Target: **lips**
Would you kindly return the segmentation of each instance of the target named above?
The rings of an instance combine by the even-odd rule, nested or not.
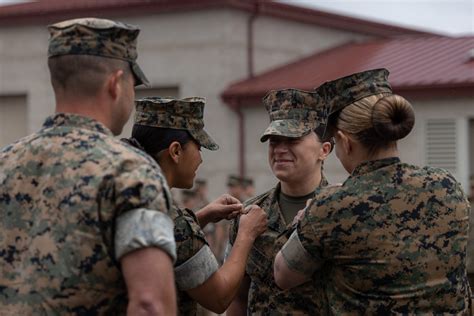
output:
[[[289,165],[293,162],[293,160],[285,159],[275,159],[274,162],[274,167],[283,167],[283,168]]]
[[[275,159],[275,161],[274,159],[275,163],[283,163],[292,162],[292,160],[280,159]]]

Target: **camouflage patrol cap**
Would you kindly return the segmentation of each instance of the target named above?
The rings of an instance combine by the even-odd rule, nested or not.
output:
[[[244,187],[253,186],[254,184],[254,180],[251,178],[247,177],[243,177],[242,179],[242,183]]]
[[[135,124],[155,127],[187,130],[191,135],[201,146],[211,150],[217,150],[219,147],[203,128],[204,128],[203,116],[204,112],[205,99],[200,97],[192,97],[180,99],[156,97],[146,97],[135,101],[136,105]]]
[[[119,59],[129,62],[131,68],[136,80],[136,85],[144,84],[149,87],[149,82],[141,69],[136,62],[137,56],[137,38],[140,31],[138,27],[110,20],[93,18],[81,18],[77,19],[68,20],[48,26],[50,35],[48,53],[49,58],[56,56],[67,55],[91,55]]]
[[[243,184],[243,178],[239,176],[235,175],[229,175],[227,181],[227,186],[229,187],[233,187],[238,186]]]
[[[271,122],[259,141],[264,142],[272,135],[296,138],[301,137],[321,126],[326,124],[327,120],[327,110],[323,98],[319,95],[317,91],[306,91],[295,89],[286,89],[282,90],[275,90],[271,91],[263,98],[263,102],[269,114]]]
[[[331,81],[325,83],[318,88],[318,90],[324,97],[329,108],[329,115],[330,115],[359,100],[372,95],[384,93],[392,93],[392,89],[388,81],[389,70],[382,68],[380,69],[375,69],[357,73]]]

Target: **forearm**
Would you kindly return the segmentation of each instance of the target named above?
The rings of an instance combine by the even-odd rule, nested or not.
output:
[[[217,271],[206,281],[202,285],[188,291],[188,294],[196,300],[200,304],[206,308],[216,313],[222,313],[230,304],[238,291],[244,276],[246,263],[248,255],[253,244],[254,239],[246,233],[238,234],[230,255],[222,267]]]
[[[229,306],[226,312],[226,316],[239,316],[247,314],[248,298],[248,293],[250,286],[250,279],[248,275],[245,275],[242,281],[238,292]]]
[[[219,301],[227,308],[230,304],[238,291],[245,273],[246,262],[254,241],[254,239],[243,233],[239,233],[233,246],[229,256],[219,271],[220,277],[220,282],[217,293]]]
[[[198,220],[198,222],[201,228],[203,228],[212,221],[212,213],[207,210],[207,206],[205,207],[204,207],[197,212],[196,211],[196,216]]]
[[[169,315],[176,315],[176,309],[175,304],[162,304],[159,300],[143,299],[137,300],[133,299],[129,301],[127,311],[127,315],[134,316],[139,316],[144,315],[142,316]]]

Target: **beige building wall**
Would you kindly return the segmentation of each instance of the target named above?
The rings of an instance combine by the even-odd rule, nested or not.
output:
[[[207,98],[205,114],[206,128],[221,146],[220,150],[216,152],[203,151],[204,162],[199,170],[199,176],[210,180],[210,197],[214,197],[223,192],[227,174],[238,172],[238,123],[236,114],[221,101],[220,95],[230,83],[247,77],[247,21],[250,14],[232,9],[213,9],[129,17],[114,17],[114,19],[138,25],[142,28],[139,38],[139,62],[155,89],[169,91],[176,91],[180,97],[199,95]],[[46,59],[48,34],[45,25],[18,26],[0,27],[0,95],[26,95],[26,128],[21,131],[11,130],[8,139],[19,138],[35,131],[40,128],[45,118],[54,112],[54,97],[50,85]],[[323,28],[308,24],[274,18],[259,16],[255,21],[255,45],[254,62],[256,74],[277,66],[340,43],[362,37],[351,33]],[[23,119],[14,115],[8,121],[24,124]],[[123,135],[129,135],[131,123],[124,130]],[[256,177],[257,183],[268,183],[264,175],[263,180]],[[249,175],[256,167],[249,164]],[[146,91],[139,91],[137,95],[147,94]]]

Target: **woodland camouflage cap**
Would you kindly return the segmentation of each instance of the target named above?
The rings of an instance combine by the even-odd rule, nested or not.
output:
[[[286,89],[282,90],[275,90],[271,91],[263,98],[263,102],[269,114],[271,122],[260,139],[263,143],[272,135],[296,138],[301,137],[307,134],[311,131],[327,123],[327,109],[323,98],[319,95],[317,91],[306,91],[295,89]]]
[[[211,150],[217,150],[219,147],[216,142],[212,139],[204,129],[204,123],[203,119],[205,99],[200,97],[193,97],[178,99],[163,97],[146,97],[135,101],[136,105],[135,124],[154,127],[187,130],[191,135],[201,146]]]
[[[366,97],[377,94],[388,93],[392,93],[392,89],[388,81],[389,70],[382,68],[380,69],[375,69],[357,73],[334,80],[326,82],[317,89],[324,98],[329,108],[329,115],[336,112],[353,103]]]
[[[89,55],[120,59],[129,62],[131,68],[136,80],[137,85],[143,84],[148,86],[149,82],[141,69],[136,62],[137,56],[137,38],[140,31],[138,27],[110,20],[93,18],[80,18],[61,22],[48,26],[48,29],[50,34],[48,52],[48,57],[67,55]]]

